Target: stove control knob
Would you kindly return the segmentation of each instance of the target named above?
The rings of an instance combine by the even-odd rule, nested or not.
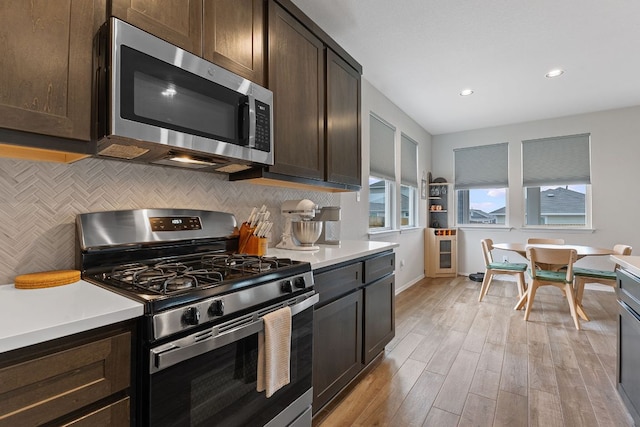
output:
[[[197,307],[188,307],[183,314],[182,319],[185,324],[190,325],[198,325],[200,320],[200,313]]]
[[[212,316],[223,316],[224,314],[224,301],[222,300],[216,300],[214,301],[213,301],[208,310],[209,314]]]
[[[290,293],[293,292],[293,289],[291,280],[288,279],[281,282],[281,290],[284,292]]]
[[[305,278],[303,276],[299,276],[294,279],[294,285],[295,287],[300,289],[304,289],[306,286]]]

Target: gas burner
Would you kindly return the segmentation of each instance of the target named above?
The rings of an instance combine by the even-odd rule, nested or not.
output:
[[[156,286],[156,282],[165,281],[172,279],[178,276],[178,273],[174,271],[170,271],[166,272],[159,268],[155,267],[150,267],[145,270],[139,271],[133,274],[133,283],[137,285],[144,286],[152,288]]]
[[[167,279],[164,284],[164,292],[173,292],[187,289],[194,288],[198,286],[198,282],[197,278],[191,275],[184,275],[173,278]]]
[[[271,264],[259,261],[257,262],[252,262],[247,265],[245,265],[245,268],[249,269],[250,271],[259,272],[263,272],[267,271],[271,269]]]
[[[191,268],[181,262],[162,262],[155,265],[154,268],[159,269],[164,272],[171,272],[184,273],[190,270]]]
[[[208,269],[202,268],[204,269],[193,270],[189,271],[189,275],[196,278],[200,278],[209,282],[215,283],[220,282],[224,279],[223,274],[216,270]]]
[[[132,263],[130,264],[124,264],[119,266],[115,266],[112,270],[111,277],[118,280],[129,283],[134,283],[135,277],[140,272],[148,270],[149,267],[143,264],[137,263]]]

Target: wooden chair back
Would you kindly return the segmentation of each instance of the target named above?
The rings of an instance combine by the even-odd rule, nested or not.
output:
[[[527,240],[527,244],[554,244],[561,245],[565,244],[565,243],[564,239],[558,238],[557,239],[553,238],[530,238]]]
[[[543,248],[529,247],[527,250],[527,257],[529,260],[532,279],[536,280],[537,267],[541,264],[547,266],[551,265],[566,266],[566,282],[573,282],[573,265],[577,259],[577,253],[575,249],[561,249]]]
[[[487,266],[493,262],[493,259],[491,251],[493,250],[493,243],[492,239],[482,239],[481,242],[482,249],[484,261],[485,261],[485,266]]]
[[[613,251],[615,255],[623,255],[628,256],[626,255],[631,255],[632,251],[632,247],[628,245],[621,244],[617,244],[613,246]],[[618,269],[620,265],[616,264],[614,268],[614,271]]]

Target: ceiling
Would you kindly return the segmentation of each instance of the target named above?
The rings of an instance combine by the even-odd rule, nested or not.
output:
[[[295,4],[322,28],[363,66],[363,76],[367,80],[432,135],[631,106],[640,105],[640,2],[632,0],[363,0],[292,0]],[[567,70],[562,76],[552,79],[544,75],[554,67]],[[458,95],[465,88],[474,89],[474,95],[465,97]]]

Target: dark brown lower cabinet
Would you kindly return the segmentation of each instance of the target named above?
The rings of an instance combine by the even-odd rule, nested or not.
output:
[[[313,412],[316,413],[346,386],[380,353],[395,334],[395,289],[393,272],[395,257],[392,250],[384,253],[357,259],[314,272],[315,288],[320,298],[314,309]]]
[[[394,300],[395,291],[394,280],[394,276],[392,275],[363,287],[364,299],[364,327],[363,358],[364,364],[370,363],[380,352],[384,350],[385,345],[393,338],[395,331]]]
[[[130,426],[130,397],[132,346],[132,331],[127,326],[107,331],[100,329],[6,353],[0,354],[0,426],[25,426],[46,424],[80,426]]]
[[[358,290],[314,311],[314,339],[313,384],[314,396],[313,405],[314,411],[320,408],[325,404],[339,391],[350,382],[362,368],[361,355],[362,329],[362,291]]]

